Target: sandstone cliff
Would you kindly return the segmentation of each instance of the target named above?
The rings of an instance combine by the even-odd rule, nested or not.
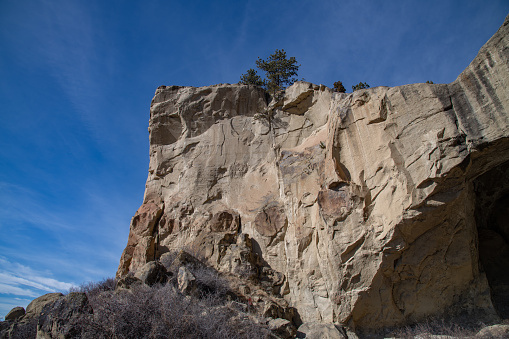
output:
[[[150,110],[150,165],[143,204],[132,219],[128,243],[121,258],[117,276],[122,276],[172,250],[187,248],[202,256],[220,271],[229,272],[260,282],[275,295],[283,297],[296,308],[303,322],[337,322],[360,328],[372,328],[407,323],[445,312],[481,316],[486,318],[509,317],[509,113],[509,18],[486,44],[465,71],[452,84],[415,84],[391,88],[379,87],[347,94],[337,93],[322,85],[298,82],[286,90],[283,99],[269,103],[264,90],[250,86],[224,84],[200,88],[172,86],[157,88]]]

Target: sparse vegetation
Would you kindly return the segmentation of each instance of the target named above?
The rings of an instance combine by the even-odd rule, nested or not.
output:
[[[274,94],[278,91],[282,90],[288,85],[290,85],[298,79],[292,77],[297,75],[297,73],[300,66],[294,57],[287,58],[286,53],[282,48],[281,50],[277,50],[265,60],[260,58],[255,62],[258,68],[266,72],[267,83],[266,84],[268,91]]]
[[[336,81],[333,85],[334,91],[341,93],[345,93],[346,91],[346,90],[341,81]]]
[[[76,287],[72,287],[69,291],[69,293],[76,292],[86,293],[90,297],[106,291],[114,291],[116,283],[114,278],[106,278],[98,282],[90,282],[84,283]]]
[[[426,84],[434,84],[434,82],[429,80],[428,81],[427,79]]]
[[[364,82],[360,82],[356,85],[352,86],[352,90],[354,91],[362,89],[366,89],[370,87],[366,82],[362,83]]]
[[[262,87],[266,84],[265,83],[262,78],[258,75],[256,70],[251,68],[252,69],[247,70],[246,74],[242,74],[240,78],[239,84],[253,85]]]
[[[178,290],[177,283],[178,266],[174,266],[174,271],[168,272],[170,279],[166,284],[149,286],[142,284],[133,284],[127,289],[115,289],[115,280],[111,278],[95,283],[87,283],[75,288],[70,292],[82,292],[86,293],[94,314],[85,319],[81,327],[82,337],[93,338],[268,338],[270,333],[265,324],[261,323],[255,315],[241,312],[235,307],[228,281],[215,270],[206,266],[193,257],[180,257],[191,260],[185,265],[191,270],[197,281],[197,294],[185,295]],[[173,255],[168,261],[173,261],[177,255]]]
[[[56,320],[75,338],[266,338],[273,337],[264,320],[246,310],[239,309],[242,303],[236,300],[236,295],[231,290],[228,280],[220,275],[216,270],[196,262],[189,262],[186,266],[196,278],[196,293],[188,294],[182,293],[177,286],[177,266],[173,272],[167,272],[170,278],[166,284],[156,284],[151,286],[141,283],[132,284],[127,288],[116,288],[116,279],[110,278],[97,282],[88,282],[70,290],[68,296],[87,294],[85,298],[93,311],[75,315],[72,310],[69,319]],[[14,325],[14,330],[8,338],[36,338],[37,317]],[[11,323],[1,322],[9,327]]]
[[[106,291],[89,297],[89,301],[94,311],[93,317],[83,324],[85,337],[96,338],[254,338],[263,338],[268,336],[268,331],[261,325],[257,323],[248,315],[239,315],[223,297],[213,293],[199,298],[186,296],[178,292],[172,284],[158,285],[150,287],[142,284],[133,286],[130,290]]]
[[[403,327],[392,332],[391,336],[402,339],[419,338],[428,339],[435,338],[436,335],[440,335],[458,338],[474,338],[479,328],[470,328],[461,326],[456,323],[448,323],[441,319],[432,319],[410,326]]]
[[[291,57],[287,58],[286,52],[282,49],[276,51],[266,59],[261,59],[259,56],[256,62],[257,68],[264,71],[266,79],[264,80],[259,76],[257,74],[255,69],[249,69],[245,74],[241,75],[241,79],[240,83],[262,86],[273,95],[280,91],[285,89],[289,85],[293,84],[298,79],[293,77],[296,76],[300,65],[298,65],[295,57]]]

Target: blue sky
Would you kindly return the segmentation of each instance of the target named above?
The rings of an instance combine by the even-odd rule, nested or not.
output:
[[[284,49],[300,63],[299,79],[329,86],[340,79],[347,89],[361,81],[377,86],[394,86],[431,80],[437,83],[451,83],[476,55],[480,47],[493,35],[509,12],[509,1],[348,1],[333,0],[253,1],[189,1],[0,0],[0,316],[4,316],[13,306],[26,306],[31,299],[48,292],[64,291],[74,284],[114,276],[121,253],[127,241],[130,220],[141,203],[148,169],[148,124],[150,100],[159,85],[203,86],[220,83],[236,83],[247,68],[254,68],[256,57],[266,58],[277,49]]]

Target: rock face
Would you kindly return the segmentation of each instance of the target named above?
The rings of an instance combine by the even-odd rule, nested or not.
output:
[[[37,327],[37,339],[66,338],[83,338],[84,326],[87,316],[91,316],[93,312],[85,293],[73,292],[55,301],[44,306],[39,317]]]
[[[127,246],[121,258],[117,276],[121,277],[168,252],[185,247],[220,270],[235,273],[258,282],[273,294],[284,297],[304,322],[317,323],[337,322],[357,328],[374,328],[402,324],[445,313],[475,315],[490,319],[507,315],[509,276],[509,211],[509,22],[507,18],[502,27],[486,44],[465,71],[452,84],[415,84],[391,88],[381,87],[357,91],[351,94],[336,93],[324,86],[299,81],[288,88],[281,100],[268,103],[264,90],[246,85],[218,85],[198,88],[171,86],[158,88],[152,101],[150,116],[150,165],[143,204],[133,217]]]

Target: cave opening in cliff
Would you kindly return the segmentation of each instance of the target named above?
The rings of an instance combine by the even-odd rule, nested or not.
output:
[[[478,233],[479,245],[479,256],[481,268],[485,272],[490,288],[492,301],[495,308],[501,318],[505,319],[509,318],[509,162],[505,162],[480,176],[474,180],[474,189],[476,197],[475,212],[475,216]]]

